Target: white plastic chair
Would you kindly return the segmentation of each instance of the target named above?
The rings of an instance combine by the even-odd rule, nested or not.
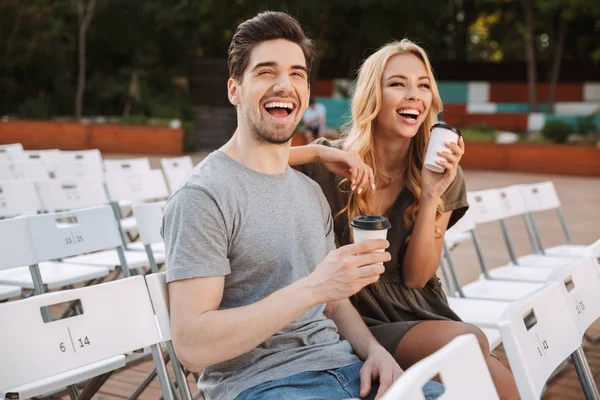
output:
[[[145,252],[125,250],[123,241],[112,206],[102,206],[94,208],[42,215],[31,220],[32,235],[42,259],[62,259],[62,263],[101,267],[111,272],[117,268],[121,269],[126,277],[130,276],[130,270],[134,269],[138,270],[149,267],[149,262]],[[64,220],[77,219],[75,224],[66,223],[61,226],[54,223],[56,219]],[[70,247],[65,247],[65,243]]]
[[[105,173],[112,174],[144,174],[151,171],[151,166],[148,158],[132,158],[130,159],[106,159],[103,161]],[[121,215],[129,215],[131,211],[132,201],[128,200],[119,200],[118,203],[121,211]],[[123,221],[126,226],[126,232],[136,227],[129,228],[127,224],[133,220],[130,217],[129,220]]]
[[[8,322],[0,331],[0,348],[3,355],[0,359],[0,398],[30,398],[93,378],[124,366],[126,353],[146,347],[151,348],[161,384],[163,398],[170,400],[174,398],[169,383],[159,345],[161,337],[157,327],[152,306],[143,277],[133,277],[104,284],[36,296],[22,300],[0,304],[0,320]],[[79,301],[83,312],[76,316],[45,323],[39,311],[55,304]]]
[[[106,173],[106,184],[109,197],[113,202],[121,202],[126,201],[132,203],[137,203],[148,202],[166,199],[169,195],[165,180],[161,170],[156,169],[145,173],[132,174],[126,173]],[[135,218],[130,217],[121,219],[120,223],[123,230],[129,232],[137,230]]]
[[[488,269],[486,262],[475,231],[475,221],[474,216],[479,217],[482,223],[488,222],[486,214],[480,215],[481,204],[476,203],[467,212],[452,228],[447,231],[443,241],[450,251],[450,246],[448,242],[453,243],[457,235],[467,235],[472,240],[476,250],[482,270],[482,278],[514,281],[533,282],[544,283],[552,271],[539,268],[508,265],[496,267]],[[487,196],[491,196],[491,201],[494,202],[494,191],[486,191],[485,195],[476,197],[480,200]]]
[[[523,400],[539,400],[549,377],[559,365],[581,346],[581,337],[573,321],[565,298],[558,283],[551,282],[528,296],[511,304],[499,321],[499,325],[503,340],[503,344],[521,396]]]
[[[188,156],[172,158],[161,158],[161,166],[163,171],[171,193],[173,193],[183,185],[194,167],[192,159]]]
[[[134,250],[141,250],[145,251],[149,259],[152,272],[156,273],[159,272],[156,260],[157,255],[164,261],[165,246],[160,233],[160,229],[165,206],[165,202],[137,204],[132,206],[133,213],[136,220],[140,238],[140,242],[131,243],[128,248]]]
[[[520,185],[515,185],[502,188],[494,189],[499,197],[499,202],[505,213],[504,218],[499,221],[507,244],[512,263],[516,265],[536,266],[553,268],[566,265],[582,258],[579,256],[555,256],[544,254],[533,253],[524,256],[516,257],[508,230],[506,226],[505,219],[518,216],[523,218],[532,246],[532,251],[536,251],[535,240],[535,233],[527,216],[527,209],[522,195],[522,191]]]
[[[130,174],[145,173],[150,171],[151,167],[150,162],[148,158],[135,158],[131,159],[104,159],[104,167],[105,173],[125,173]]]
[[[477,223],[497,221],[500,225],[507,250],[511,260],[509,265],[514,265],[532,267],[539,267],[554,268],[566,265],[577,260],[581,257],[564,257],[548,256],[541,254],[529,254],[517,258],[506,223],[507,219],[518,216],[522,217],[525,223],[525,227],[532,244],[532,250],[535,250],[534,239],[531,233],[530,226],[526,217],[526,209],[518,186],[509,186],[504,188],[492,189],[468,193],[469,202],[474,206],[473,208],[475,212],[474,217]]]
[[[525,185],[519,185],[520,191],[523,197],[528,216],[529,221],[536,239],[537,250],[542,254],[561,256],[568,256],[588,257],[586,256],[600,257],[600,240],[596,241],[593,245],[589,246],[573,244],[562,210],[560,201],[553,183],[550,180],[545,182]],[[545,248],[542,243],[540,234],[535,223],[534,212],[555,210],[558,215],[563,231],[567,240],[568,244]]]
[[[33,290],[35,294],[41,294],[51,289],[58,289],[80,283],[85,283],[104,278],[109,274],[108,269],[89,266],[68,264],[53,260],[69,256],[116,246],[120,244],[120,235],[117,242],[110,231],[111,222],[109,216],[113,218],[112,225],[116,225],[109,207],[105,208],[82,210],[66,214],[43,214],[0,221],[0,236],[4,237],[0,245],[0,253],[13,255],[19,258],[19,262],[3,262],[0,273],[0,284],[18,286],[24,289]]]
[[[0,221],[0,235],[4,238],[0,243],[0,254],[2,254],[2,258],[0,258],[0,274],[9,269],[20,267],[24,265],[34,265],[37,261],[29,236],[28,226],[25,218],[21,217]],[[13,285],[8,285],[0,284],[0,300],[4,300],[21,295],[21,287]]]
[[[499,398],[475,335],[461,335],[433,354],[410,367],[396,380],[381,400],[424,400],[423,386],[434,377],[439,374],[445,390],[438,400],[495,400]]]
[[[21,215],[34,214],[42,210],[42,205],[35,188],[34,182],[30,180],[18,180],[14,181],[8,181],[0,182],[0,218],[7,218]]]
[[[8,161],[0,162],[0,181],[30,179],[28,180],[48,179],[50,176],[40,161],[34,160],[22,160],[18,161]]]
[[[513,301],[522,297],[532,292],[540,287],[542,283],[531,282],[505,281],[491,278],[489,271],[479,244],[473,223],[467,220],[460,225],[465,229],[470,229],[471,236],[473,241],[478,259],[483,272],[483,278],[465,285],[461,285],[457,277],[456,271],[452,257],[447,245],[444,242],[443,249],[443,255],[446,261],[448,267],[453,277],[453,282],[456,287],[451,293],[454,297],[457,295],[462,298],[468,298],[488,300]],[[463,218],[471,218],[474,212],[471,204],[469,209]],[[495,320],[497,316],[489,314]],[[482,312],[478,310],[476,316]]]
[[[586,335],[587,330],[600,316],[600,277],[597,265],[593,257],[588,257],[579,262],[569,266],[556,269],[549,278],[548,282],[557,282],[566,300],[572,318],[582,340]],[[600,399],[599,392],[584,355],[583,348],[579,348],[571,355],[580,380],[587,398]]]
[[[169,310],[168,289],[166,279],[166,273],[157,273],[146,275],[146,281],[161,335],[162,339],[165,343],[168,350],[170,361],[176,376],[176,380],[183,400],[191,400],[191,394],[184,371],[176,356],[173,346],[170,328],[170,317]]]
[[[101,154],[99,150],[93,149],[94,150],[70,151],[61,151],[60,156],[60,160],[55,169],[55,177],[59,179],[70,179],[91,176],[96,176],[103,177],[104,173]]]
[[[498,330],[497,323],[499,319],[510,303],[507,301],[503,301],[476,299],[461,297],[462,288],[454,271],[448,272],[447,265],[442,257],[440,261],[440,267],[447,287],[450,294],[447,298],[448,304],[453,311],[465,322],[470,323],[477,326],[485,333],[492,350],[498,346],[501,342],[500,334]]]
[[[21,143],[12,144],[0,145],[0,162],[8,161],[12,161],[25,160],[26,158],[24,152],[23,147]]]
[[[109,200],[104,185],[102,177],[98,176],[87,176],[89,177],[74,179],[48,179],[35,182],[35,186],[43,206],[44,210],[51,212],[93,207],[108,204]]]
[[[59,149],[49,149],[45,150],[28,150],[24,151],[25,155],[27,159],[36,161],[40,161],[43,166],[50,176],[54,176],[56,165],[60,162],[61,152]]]

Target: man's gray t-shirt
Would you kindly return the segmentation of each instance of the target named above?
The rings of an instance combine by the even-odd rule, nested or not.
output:
[[[218,309],[228,309],[252,304],[310,274],[331,250],[335,249],[331,212],[319,186],[304,175],[288,167],[284,174],[263,174],[243,166],[220,150],[212,153],[194,169],[186,184],[169,199],[164,215],[162,232],[165,243],[168,282],[197,277],[225,276],[223,299]],[[264,382],[282,378],[306,371],[318,371],[346,366],[359,361],[348,342],[340,339],[335,324],[323,314],[325,305],[321,304],[311,309],[253,350],[234,359],[206,368],[200,378],[199,385],[207,400],[232,399],[244,390]],[[244,327],[240,327],[239,335],[244,335]]]

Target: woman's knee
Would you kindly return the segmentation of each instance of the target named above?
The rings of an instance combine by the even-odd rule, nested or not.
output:
[[[486,359],[490,356],[490,348],[488,339],[484,332],[479,328],[473,325],[464,322],[464,334],[474,334],[476,337],[481,349],[483,354]]]

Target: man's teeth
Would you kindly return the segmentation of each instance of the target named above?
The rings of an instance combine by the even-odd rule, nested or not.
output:
[[[270,102],[265,104],[265,108],[286,108],[292,110],[294,107],[295,106],[291,103],[285,102]]]

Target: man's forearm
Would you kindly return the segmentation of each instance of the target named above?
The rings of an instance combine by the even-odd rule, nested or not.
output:
[[[251,305],[224,310],[216,310],[206,312],[184,325],[174,329],[174,343],[177,354],[186,368],[198,372],[207,367],[237,357],[250,351],[268,339],[317,304],[311,294],[311,289],[306,281],[301,280],[282,289]]]
[[[377,348],[381,348],[381,346],[371,333],[357,311],[347,298],[328,304],[326,308],[326,315],[335,322],[341,336],[349,342],[353,347],[356,353],[362,360],[366,360],[373,349]]]

